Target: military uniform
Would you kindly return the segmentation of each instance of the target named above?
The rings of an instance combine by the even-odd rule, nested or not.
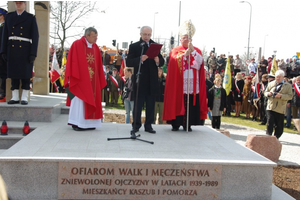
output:
[[[12,101],[8,102],[9,104],[14,103],[19,103],[19,98],[17,93],[19,88],[19,83],[22,79],[22,85],[23,93],[26,89],[28,97],[28,91],[30,88],[30,78],[32,78],[33,64],[34,60],[37,55],[38,42],[39,38],[39,34],[36,20],[35,16],[29,13],[24,10],[20,16],[17,12],[11,12],[6,15],[6,18],[3,32],[1,52],[2,54],[6,55],[7,61],[7,77],[12,79],[12,85],[11,90],[13,90],[13,97]],[[24,99],[23,94],[22,95],[22,103]],[[28,104],[25,101],[24,104]]]
[[[0,95],[0,100],[4,98],[5,97],[6,85],[7,69],[6,62],[0,55],[0,77],[1,81],[0,84],[1,88]],[[0,49],[1,47],[1,38],[4,26],[4,21],[2,24],[0,21]],[[3,17],[3,21],[4,19],[5,14],[6,16],[7,11],[1,8],[0,9],[0,13]]]

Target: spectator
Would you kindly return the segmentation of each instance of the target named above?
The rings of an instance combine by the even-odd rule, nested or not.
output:
[[[158,95],[156,97],[155,104],[154,121],[155,124],[157,115],[158,113],[158,120],[159,124],[163,124],[162,116],[163,112],[164,98],[165,82],[166,80],[164,75],[163,72],[162,68],[158,68],[158,79],[159,87],[157,88],[158,90]]]
[[[244,80],[242,79],[242,75],[239,71],[236,75],[234,83],[234,93],[235,109],[235,113],[236,111],[235,117],[239,117],[240,116],[241,108],[243,97]]]
[[[239,57],[239,54],[236,55],[236,59],[235,59],[233,64],[234,66],[234,75],[235,77],[237,73],[240,72],[241,72],[242,65],[243,67],[242,61]]]
[[[261,60],[259,64],[260,64],[260,67],[262,74],[267,74],[267,70],[268,62],[265,58],[266,57],[262,56]]]
[[[213,75],[217,69],[217,58],[216,60],[215,55],[213,52],[208,60],[209,71],[211,68],[213,71]]]
[[[267,86],[268,82],[267,77],[268,79],[268,75],[267,74],[263,74],[262,77],[260,91],[260,99],[258,104],[259,106],[260,121],[261,121],[260,125],[265,125],[267,120],[266,115],[266,106],[265,102],[267,101],[264,96],[264,92]]]
[[[225,54],[221,54],[218,60],[217,61],[217,69],[220,73],[221,72],[223,68],[225,71],[226,61]]]
[[[292,87],[289,83],[285,82],[284,81],[284,72],[281,70],[277,70],[275,74],[275,80],[269,83],[266,90],[264,94],[268,99],[267,110],[268,114],[267,125],[267,129],[266,133],[267,135],[271,135],[273,134],[274,126],[275,124],[275,130],[274,135],[279,139],[283,132],[284,124],[284,115],[286,111],[286,107],[287,101],[292,99],[293,95],[292,91]]]
[[[252,80],[251,76],[247,76],[245,79],[245,84],[243,90],[243,96],[242,107],[243,113],[244,111],[246,115],[245,118],[248,119],[250,118],[251,108],[251,104],[249,100],[250,93],[252,88],[251,87]]]
[[[291,62],[289,66],[290,78],[292,78],[298,76],[299,72],[299,68],[300,68],[299,64],[297,63],[297,59],[298,58],[294,57],[292,63]]]
[[[111,95],[111,106],[113,106],[117,107],[118,105],[119,94],[121,90],[120,88],[121,80],[120,75],[119,77],[118,72],[116,68],[113,69],[113,74],[109,76],[109,84],[108,82],[109,87],[109,91]]]
[[[132,93],[133,87],[132,88],[133,84],[131,79],[132,75],[132,69],[128,68],[126,69],[125,70],[125,74],[126,80],[124,85],[122,99],[124,100],[124,104],[126,112],[125,122],[126,124],[130,123],[130,111],[132,112],[134,105],[134,101]]]
[[[255,76],[255,75],[257,71],[258,67],[257,62],[256,64],[254,57],[251,61],[251,62],[248,66],[249,74],[250,72],[251,77]]]
[[[283,70],[285,74],[286,77],[287,75],[287,71],[286,73],[287,69],[287,65],[284,60],[285,59],[281,59],[278,63],[278,69]]]
[[[295,81],[292,85],[293,97],[290,103],[291,103],[291,107],[293,119],[299,119],[300,105],[300,76],[298,76],[294,79]],[[287,126],[289,125],[291,124],[287,124]]]
[[[212,124],[212,128],[219,129],[220,129],[221,119],[222,112],[225,112],[226,110],[226,93],[225,89],[221,87],[222,79],[218,77],[217,77],[214,82],[216,84],[211,88],[209,89],[208,94],[208,107],[209,111],[211,111],[212,118],[211,122]]]

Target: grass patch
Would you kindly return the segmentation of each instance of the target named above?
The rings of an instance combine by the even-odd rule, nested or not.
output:
[[[266,130],[266,125],[258,125],[262,122],[258,121],[252,121],[252,117],[249,118],[251,119],[246,119],[245,116],[246,115],[242,113],[241,112],[240,117],[233,117],[234,113],[231,113],[232,116],[230,117],[226,116],[222,116],[221,119],[221,123],[224,122],[239,125],[241,125],[257,129],[262,130]],[[284,127],[284,132],[296,134],[298,133],[298,131],[294,131],[293,128],[294,127],[293,122],[290,128],[288,128]],[[286,124],[286,119],[285,122]]]

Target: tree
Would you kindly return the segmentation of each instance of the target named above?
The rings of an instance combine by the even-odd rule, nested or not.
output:
[[[65,43],[68,38],[77,37],[83,34],[81,33],[74,33],[74,29],[82,27],[83,28],[84,23],[80,23],[80,19],[84,17],[97,10],[96,5],[97,2],[75,1],[59,1],[55,2],[51,2],[51,24],[54,24],[54,29],[50,33],[50,37],[54,39],[58,39],[60,44],[61,51],[59,53],[61,54],[56,56],[61,59],[59,61],[61,64],[62,55],[65,49]]]

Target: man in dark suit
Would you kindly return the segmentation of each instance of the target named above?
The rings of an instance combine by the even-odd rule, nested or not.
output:
[[[7,104],[15,104],[20,102],[19,91],[20,79],[22,83],[21,87],[23,90],[21,100],[21,104],[24,105],[28,104],[28,96],[30,88],[30,80],[32,77],[33,63],[37,55],[37,52],[39,36],[37,24],[35,16],[25,11],[26,5],[26,1],[15,1],[16,12],[7,13],[2,38],[2,45],[1,50],[2,58],[7,61],[7,77],[11,78],[11,82],[12,98]]]
[[[155,98],[157,94],[158,88],[158,67],[164,66],[164,59],[160,53],[153,59],[148,58],[145,54],[147,50],[151,43],[156,43],[151,39],[152,31],[151,27],[147,26],[143,26],[140,30],[140,35],[141,37],[139,41],[130,45],[129,47],[129,51],[126,62],[126,66],[134,67],[133,84],[133,91],[135,98],[133,114],[133,119],[132,128],[133,126],[132,134],[138,131],[142,124],[141,121],[141,115],[144,104],[146,101],[146,119],[144,125],[145,131],[151,133],[157,133],[153,129],[151,125],[154,120]],[[140,61],[141,63],[140,74],[138,78],[139,81],[138,86],[138,92],[137,89],[137,85],[136,80]],[[136,100],[136,94],[138,94],[137,103]]]
[[[2,59],[4,58],[0,57],[0,78],[1,80],[0,85],[1,89],[0,94],[0,100],[4,99],[6,94],[5,93],[6,89],[6,85],[7,69],[6,62]],[[5,14],[6,16],[7,12],[5,9],[1,8],[0,9],[0,49],[1,47],[1,38],[4,26],[5,18]]]

